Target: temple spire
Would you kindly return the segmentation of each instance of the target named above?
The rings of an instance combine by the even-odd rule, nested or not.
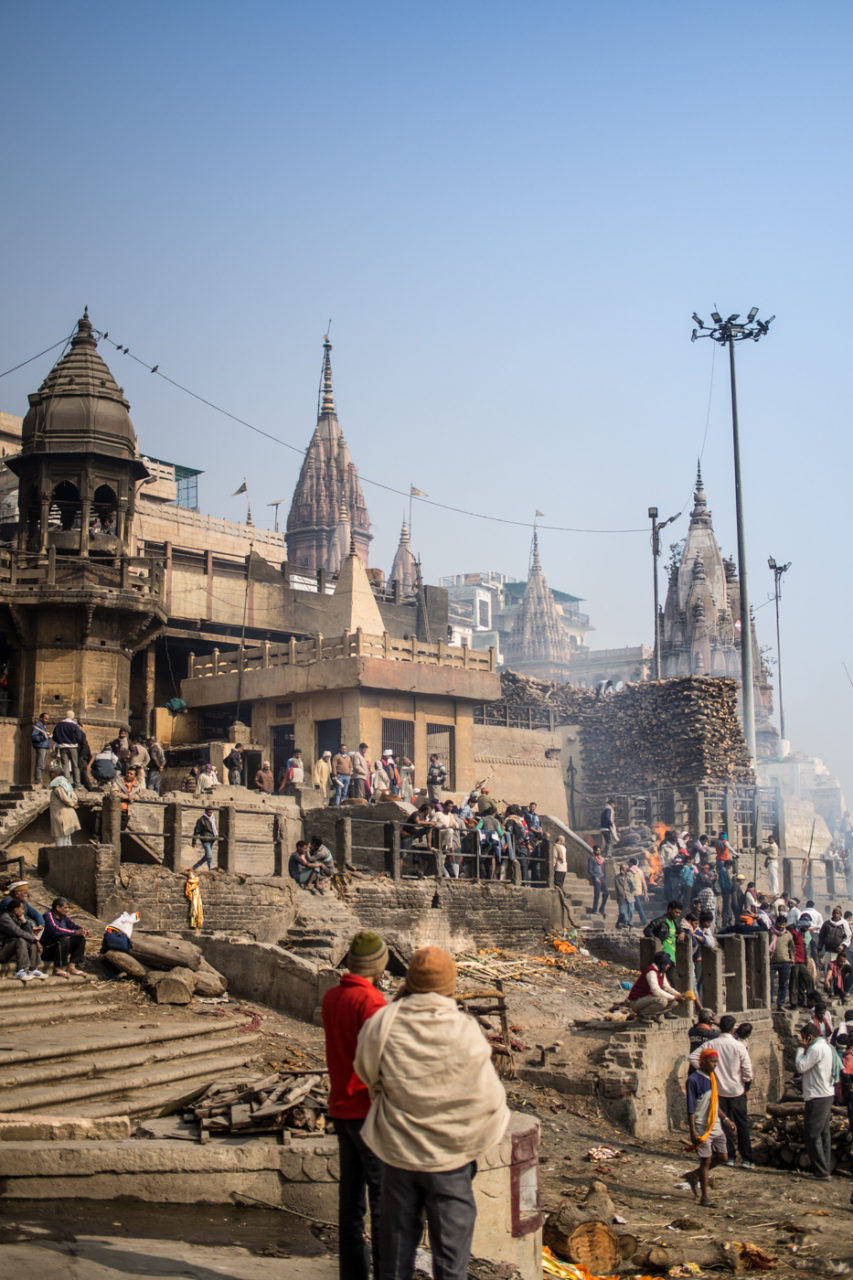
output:
[[[417,576],[417,567],[415,557],[411,549],[408,525],[404,521],[402,525],[399,543],[392,566],[389,581],[398,583],[401,591],[404,595],[411,595],[415,591]]]
[[[324,338],[324,348],[323,367],[321,385],[321,397],[318,412],[318,419],[327,416],[336,416],[336,412],[333,393],[330,355],[332,346],[327,333]]]
[[[541,566],[538,542],[538,531],[534,529],[531,547],[529,579],[504,650],[505,664],[518,672],[535,676],[540,679],[563,681],[568,680],[570,659],[570,641],[559,614],[554,596],[548,586]]]

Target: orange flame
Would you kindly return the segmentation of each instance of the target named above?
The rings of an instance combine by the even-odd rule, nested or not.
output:
[[[663,870],[661,858],[656,850],[648,851],[647,857],[649,868],[647,879],[650,886],[655,886],[661,883],[663,878]]]

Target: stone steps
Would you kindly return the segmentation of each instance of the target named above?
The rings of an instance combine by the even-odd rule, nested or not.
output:
[[[32,1059],[22,1058],[11,1066],[5,1058],[0,1066],[0,1091],[25,1087],[31,1089],[38,1085],[48,1085],[58,1080],[69,1081],[81,1076],[106,1078],[109,1073],[119,1070],[127,1070],[157,1062],[166,1062],[178,1058],[182,1061],[233,1048],[234,1041],[229,1031],[225,1030],[216,1035],[201,1035],[177,1037],[158,1042],[143,1041],[128,1047],[102,1047],[86,1053],[83,1049],[73,1055],[59,1058],[43,1059],[37,1065]]]
[[[102,1006],[94,1001],[67,1002],[58,999],[54,1004],[45,1004],[37,1009],[39,1016],[37,1024],[34,1018],[34,1011],[32,1007],[13,1008],[5,1013],[2,1020],[4,1030],[18,1029],[22,1027],[32,1028],[48,1025],[54,1022],[64,1022],[68,1020],[92,1017],[102,1012]],[[28,986],[35,985],[31,982]]]
[[[104,1024],[95,1024],[90,1028],[84,1041],[63,1045],[63,1056],[73,1073],[74,1058],[101,1049],[105,1051],[129,1049],[154,1043],[148,1029],[119,1030],[116,1023],[108,1022]],[[177,1027],[158,1028],[156,1044],[165,1045],[179,1041],[209,1038],[218,1032],[219,1028],[201,1020],[198,1024],[188,1024]],[[47,1061],[57,1056],[56,1047],[30,1047],[19,1049],[3,1055],[0,1059],[0,1075],[7,1068],[22,1062],[33,1063]]]
[[[34,1088],[28,1086],[0,1091],[0,1105],[3,1111],[52,1114],[63,1113],[83,1116],[129,1114],[136,1116],[154,1114],[163,1106],[159,1096],[166,1094],[166,1101],[181,1094],[174,1086],[189,1082],[200,1087],[215,1080],[224,1072],[244,1066],[248,1056],[246,1047],[261,1037],[243,1034],[233,1049],[194,1055],[166,1066],[142,1064],[130,1069],[117,1069],[85,1079]]]

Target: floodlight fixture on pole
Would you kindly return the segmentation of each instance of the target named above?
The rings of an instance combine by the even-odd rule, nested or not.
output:
[[[737,323],[740,314],[734,313],[725,321],[716,309],[711,314],[712,325],[699,322],[692,332],[691,341],[707,337],[729,348],[734,463],[739,582],[740,588],[741,672],[744,734],[748,750],[753,761],[756,757],[753,657],[751,639],[751,619],[749,607],[744,523],[734,347],[736,342],[748,340],[756,341],[766,335],[775,316],[771,316],[767,321],[757,320],[758,308],[752,307],[746,323]],[[694,322],[699,320],[694,312]]]
[[[648,507],[648,515],[652,523],[653,588],[654,608],[654,678],[658,681],[661,677],[661,646],[658,571],[658,559],[660,552],[660,544],[659,535],[662,529],[680,517],[680,512],[660,524],[657,519],[658,515],[658,507]]]
[[[785,721],[783,701],[780,626],[781,578],[791,566],[791,562],[779,566],[773,557],[769,557],[768,566],[774,574],[774,588],[776,623],[777,649],[778,691],[780,728],[780,735],[782,742],[786,741]]]

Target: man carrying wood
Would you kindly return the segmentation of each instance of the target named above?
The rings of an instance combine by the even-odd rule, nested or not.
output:
[[[365,1024],[359,1036],[355,1062],[356,1073],[370,1088],[372,1104],[361,1136],[382,1162],[382,1236],[383,1280],[412,1280],[425,1215],[428,1222],[435,1280],[463,1280],[467,1278],[476,1213],[472,1184],[477,1160],[504,1135],[509,1119],[504,1090],[492,1064],[490,1047],[476,1021],[459,1009],[455,1001],[456,967],[451,956],[441,949],[430,945],[413,953],[399,997]]]
[[[381,1162],[365,1143],[360,1133],[371,1104],[368,1090],[355,1073],[353,1064],[359,1032],[367,1020],[386,1005],[385,998],[376,986],[387,965],[388,949],[381,937],[372,931],[362,931],[353,937],[346,960],[348,972],[325,995],[322,1004],[322,1016],[326,1039],[326,1058],[330,1081],[329,1115],[333,1120],[338,1143],[340,1164],[339,1195],[339,1280],[368,1280],[369,1259],[364,1236],[366,1193],[370,1205],[371,1239],[374,1280],[380,1280],[380,1208]]]
[[[695,1196],[700,1195],[700,1204],[705,1207],[716,1207],[708,1198],[708,1178],[710,1170],[727,1161],[727,1142],[723,1127],[734,1132],[734,1124],[719,1110],[717,1084],[715,1074],[718,1057],[716,1048],[706,1047],[699,1052],[698,1068],[689,1074],[686,1085],[687,1109],[691,1143],[689,1150],[696,1150],[699,1158],[698,1168],[684,1177]]]

